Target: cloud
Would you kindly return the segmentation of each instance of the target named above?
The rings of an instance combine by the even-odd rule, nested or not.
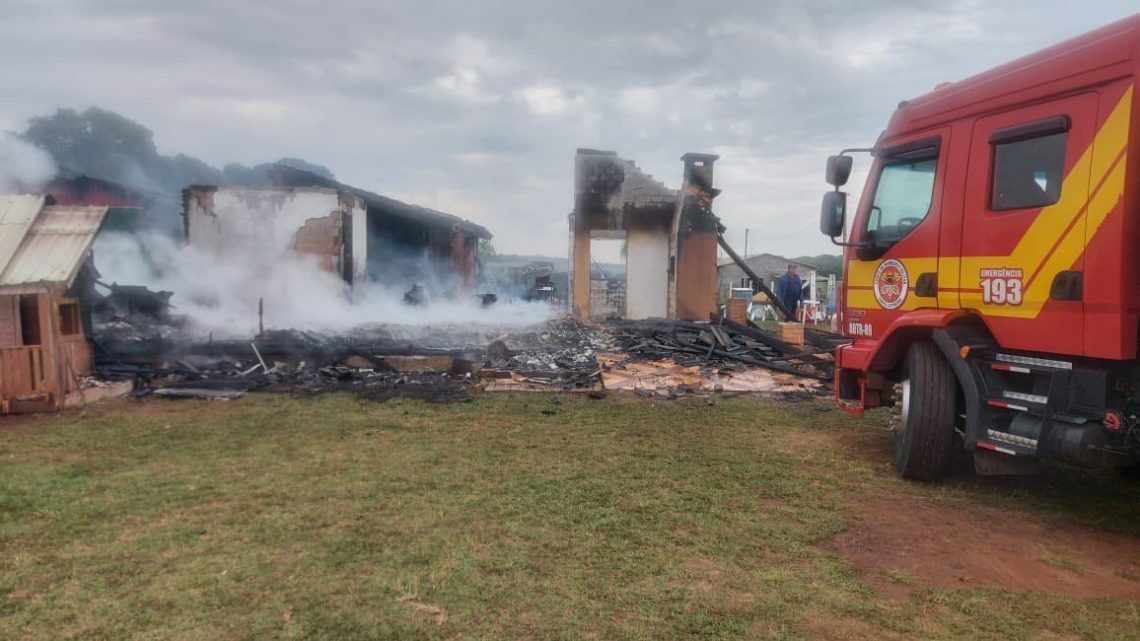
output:
[[[1123,16],[1134,9],[1116,0],[1087,0],[1076,14],[1064,0],[934,0],[843,2],[836,0],[710,0],[698,9],[677,0],[546,2],[539,0],[505,0],[494,4],[433,0],[397,4],[344,0],[249,3],[209,0],[157,3],[147,0],[7,0],[0,21],[0,57],[17,63],[0,67],[5,94],[0,120],[8,129],[62,106],[112,108],[152,129],[161,152],[192,154],[214,164],[236,161],[249,164],[291,155],[326,165],[349,184],[461,213],[491,228],[499,252],[566,253],[566,215],[572,206],[572,156],[580,145],[614,149],[672,186],[680,182],[680,154],[689,151],[719,151],[717,211],[735,235],[752,228],[751,250],[795,254],[833,251],[828,241],[810,230],[764,245],[808,224],[818,210],[824,156],[838,149],[873,142],[898,102]]]
[[[289,104],[282,101],[252,98],[193,96],[175,107],[176,114],[201,121],[209,119],[225,119],[241,125],[276,126],[307,120],[309,115],[306,111],[291,108]]]
[[[572,95],[556,84],[550,83],[538,83],[525,87],[517,92],[516,96],[523,101],[531,112],[540,116],[556,115],[564,113],[571,108],[583,104],[583,97],[579,95]]]
[[[440,92],[462,103],[482,104],[496,102],[501,98],[483,88],[479,72],[475,69],[466,65],[458,65],[445,74],[437,77],[432,81],[432,86]]]
[[[618,96],[617,103],[627,113],[634,116],[645,116],[656,112],[661,106],[662,89],[651,87],[631,87],[621,91]]]

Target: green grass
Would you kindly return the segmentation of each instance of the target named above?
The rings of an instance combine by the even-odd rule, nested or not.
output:
[[[897,481],[888,466],[889,441],[880,420],[852,421],[825,401],[791,404],[745,398],[659,402],[624,396],[599,401],[565,395],[557,405],[542,395],[490,395],[471,403],[433,405],[404,401],[375,404],[340,395],[311,398],[254,395],[236,402],[121,402],[0,426],[0,639],[385,639],[946,638],[1134,638],[1140,621],[1137,604],[1117,599],[1076,600],[1041,594],[1011,595],[994,590],[946,591],[919,589],[903,600],[882,595],[863,582],[858,571],[817,545],[848,527],[850,505],[860,497],[910,493],[948,504],[982,502],[1031,511],[1048,519],[1140,534],[1140,490],[1099,475],[1049,477],[1032,481],[954,481],[931,487]]]

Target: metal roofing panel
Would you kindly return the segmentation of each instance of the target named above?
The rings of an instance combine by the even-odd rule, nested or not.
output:
[[[107,207],[51,206],[44,208],[27,233],[21,245],[0,275],[0,286],[9,286],[33,283],[62,283],[69,286],[79,270],[108,211]]]
[[[14,256],[44,204],[45,199],[44,195],[0,195],[0,273],[4,270]]]

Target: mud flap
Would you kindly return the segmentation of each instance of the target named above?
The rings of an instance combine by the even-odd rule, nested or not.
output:
[[[963,394],[965,405],[965,444],[967,449],[974,450],[974,444],[984,434],[985,426],[988,416],[982,401],[985,391],[983,378],[975,372],[961,354],[961,349],[968,346],[972,349],[987,349],[993,346],[991,340],[969,327],[949,327],[944,329],[937,329],[932,332],[932,338],[948,361],[957,379]]]

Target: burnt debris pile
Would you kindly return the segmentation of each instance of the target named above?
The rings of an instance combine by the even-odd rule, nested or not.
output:
[[[587,389],[595,386],[599,380],[598,354],[616,349],[614,338],[604,327],[585,324],[569,318],[550,321],[529,330],[514,333],[488,345],[488,367],[484,373],[489,380],[507,381],[566,390],[575,389]]]
[[[152,394],[171,397],[233,398],[252,390],[310,394],[332,391],[351,391],[376,400],[398,395],[431,400],[457,400],[466,397],[480,382],[522,378],[558,389],[586,387],[597,380],[596,350],[609,345],[606,332],[569,320],[554,320],[513,334],[500,328],[463,325],[409,326],[387,325],[361,326],[350,331],[329,334],[296,330],[270,330],[248,340],[190,339],[177,333],[177,324],[147,323],[137,315],[104,317],[97,326],[97,372],[107,380],[134,380],[139,395]]]
[[[110,284],[94,281],[92,286],[84,290],[81,300],[89,303],[91,328],[89,334],[96,353],[96,361],[103,359],[162,353],[169,350],[170,346],[178,343],[185,331],[187,320],[172,312],[173,306],[170,302],[173,293],[168,291],[157,291],[141,286]]]
[[[757,367],[773,371],[821,381],[830,381],[832,371],[831,353],[835,345],[830,343],[829,334],[818,332],[816,344],[809,344],[802,348],[784,342],[755,326],[739,324],[725,318],[708,323],[700,323],[678,320],[664,321],[612,321],[610,325],[622,353],[630,360],[671,360],[681,366],[713,367],[719,370],[738,371]]]
[[[96,333],[98,374],[108,380],[133,380],[138,395],[233,399],[252,390],[300,394],[347,391],[372,400],[385,400],[396,396],[443,402],[469,399],[476,391],[601,391],[619,379],[631,389],[645,386],[628,382],[632,371],[658,367],[653,386],[675,386],[680,369],[705,381],[685,380],[691,389],[718,390],[726,377],[744,381],[744,375],[761,372],[817,385],[831,378],[830,345],[794,347],[755,327],[739,325],[725,319],[710,323],[682,321],[616,321],[591,325],[564,317],[520,330],[464,325],[420,326],[374,325],[333,334],[293,330],[271,330],[246,340],[188,339],[177,332],[177,318],[156,302],[165,299],[162,293],[119,291],[119,297],[134,295],[149,303],[124,312],[122,300],[106,307],[118,311],[100,319]],[[771,386],[762,381],[756,389],[766,390]]]
[[[310,394],[334,391],[353,391],[373,399],[407,396],[429,400],[457,400],[468,396],[467,388],[477,382],[483,356],[473,348],[431,348],[408,343],[382,331],[327,335],[297,330],[273,330],[247,340],[207,340],[177,342],[158,337],[111,341],[96,358],[96,368],[101,377],[112,380],[134,380],[137,395],[153,394],[167,397],[233,398],[252,390]]]

